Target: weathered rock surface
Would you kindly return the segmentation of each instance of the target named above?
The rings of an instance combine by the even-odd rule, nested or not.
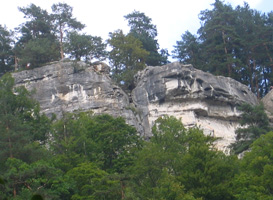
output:
[[[91,66],[81,62],[76,62],[65,61],[61,62],[56,62],[46,66],[13,74],[17,85],[23,85],[29,90],[37,90],[33,97],[40,102],[42,112],[49,116],[54,113],[60,118],[64,112],[73,112],[77,110],[86,111],[92,110],[95,113],[107,113],[114,116],[121,116],[125,118],[128,124],[135,126],[140,134],[146,137],[151,137],[151,128],[158,117],[165,115],[171,115],[181,119],[186,127],[199,126],[205,131],[203,133],[222,138],[215,144],[220,150],[228,151],[228,145],[235,141],[235,130],[238,126],[238,118],[241,113],[237,110],[237,106],[243,103],[257,104],[256,96],[249,90],[247,86],[241,84],[233,79],[219,76],[217,77],[193,68],[191,65],[183,65],[179,63],[173,63],[159,67],[148,67],[137,74],[136,79],[137,85],[131,95],[133,103],[130,103],[128,96],[122,90],[122,89],[114,84],[109,76],[109,67],[105,64],[98,62]]]
[[[262,102],[263,103],[267,114],[269,118],[271,123],[273,123],[273,89],[271,89],[266,96],[263,97]]]
[[[39,101],[42,112],[49,116],[54,113],[60,118],[64,112],[73,112],[77,110],[86,111],[92,110],[95,113],[107,113],[114,116],[121,116],[125,118],[128,124],[135,126],[139,132],[143,131],[141,126],[137,122],[136,117],[130,107],[128,96],[117,86],[112,82],[109,76],[109,67],[102,63],[95,63],[95,65],[90,66],[82,62],[69,62],[57,62],[40,68],[14,73],[13,76],[17,85],[24,85],[29,90],[35,90],[33,97]]]
[[[244,85],[230,78],[219,76],[215,76],[196,69],[189,65],[183,65],[177,62],[159,67],[148,67],[144,70],[136,75],[136,81],[137,85],[132,93],[132,97],[137,109],[140,114],[140,118],[144,128],[144,136],[148,137],[151,136],[151,128],[158,117],[165,115],[171,115],[182,119],[183,124],[188,127],[197,125],[203,129],[205,134],[207,134],[222,138],[217,142],[216,146],[220,149],[226,151],[229,144],[235,141],[235,130],[238,126],[238,118],[241,113],[237,110],[237,106],[243,103],[258,104],[256,96]]]

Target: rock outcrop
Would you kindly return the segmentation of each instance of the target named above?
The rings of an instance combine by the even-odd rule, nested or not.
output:
[[[39,101],[42,112],[49,116],[54,113],[58,118],[62,116],[64,112],[84,111],[88,111],[92,110],[95,113],[106,113],[115,116],[121,116],[125,118],[127,123],[136,127],[139,132],[142,132],[142,126],[139,125],[133,110],[130,105],[128,97],[122,90],[122,89],[114,84],[109,76],[109,67],[103,63],[96,63],[92,66],[88,65],[83,62],[74,62],[65,61],[61,62],[56,62],[49,65],[31,70],[27,70],[12,74],[14,76],[16,85],[24,85],[29,90],[35,90],[33,97]]]
[[[240,113],[237,109],[237,106],[243,103],[257,104],[257,98],[247,87],[232,79],[220,76],[214,76],[196,69],[189,65],[183,65],[179,63],[173,63],[159,67],[148,67],[136,75],[136,86],[131,95],[131,103],[126,93],[119,87],[114,84],[109,76],[109,67],[105,64],[98,62],[91,66],[81,62],[62,61],[64,62],[55,62],[43,67],[25,71],[18,72],[13,74],[17,85],[23,85],[29,90],[36,90],[33,97],[40,102],[42,112],[49,116],[54,113],[60,118],[64,112],[73,112],[77,110],[86,111],[92,110],[95,113],[107,113],[114,116],[121,116],[125,118],[128,124],[135,126],[140,134],[146,137],[151,137],[151,128],[158,117],[165,115],[171,115],[181,119],[185,126],[189,127],[196,126],[200,126],[206,134],[221,138],[217,142],[216,146],[221,150],[228,151],[228,145],[235,140],[235,130],[238,126],[238,120]]]
[[[271,89],[266,96],[263,97],[262,102],[264,104],[265,110],[268,116],[271,123],[273,124],[273,89]]]
[[[132,97],[137,109],[140,114],[140,118],[144,128],[144,135],[147,137],[151,136],[151,128],[158,117],[165,115],[171,115],[182,119],[183,124],[188,127],[199,126],[203,129],[205,134],[221,138],[217,142],[216,146],[221,150],[228,151],[229,144],[235,141],[235,130],[238,126],[238,118],[241,113],[237,110],[237,106],[243,103],[258,104],[256,96],[244,85],[230,78],[219,76],[213,76],[212,74],[201,71],[194,68],[190,65],[183,65],[177,62],[159,67],[148,67],[136,75],[136,87],[132,93]]]

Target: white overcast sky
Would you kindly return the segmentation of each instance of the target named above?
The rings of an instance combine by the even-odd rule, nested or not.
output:
[[[170,54],[177,40],[181,40],[181,35],[187,30],[195,34],[200,25],[200,21],[197,17],[201,10],[212,9],[211,4],[215,2],[215,0],[137,0],[66,0],[62,1],[54,0],[7,0],[0,6],[0,24],[8,26],[6,27],[12,30],[24,21],[23,14],[18,11],[18,7],[25,7],[33,3],[38,6],[51,12],[51,5],[60,2],[64,2],[73,7],[73,13],[77,20],[86,25],[86,28],[82,32],[95,36],[101,36],[104,40],[108,38],[109,32],[112,32],[118,29],[122,29],[126,33],[129,29],[123,15],[129,14],[134,10],[143,12],[152,19],[152,23],[157,26],[158,35],[157,39],[161,48],[167,48]],[[272,0],[245,0],[245,2],[248,2],[251,8],[267,13],[273,10],[273,4]],[[244,0],[226,0],[225,3],[229,3],[234,7],[238,5],[243,5]]]

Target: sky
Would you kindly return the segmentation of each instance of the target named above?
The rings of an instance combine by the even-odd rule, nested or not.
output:
[[[7,0],[0,6],[0,24],[11,30],[18,26],[25,21],[22,13],[18,11],[18,7],[26,7],[32,3],[51,13],[51,5],[59,2],[66,3],[72,7],[73,7],[73,15],[77,20],[86,25],[86,28],[82,31],[85,33],[94,36],[101,36],[104,40],[108,39],[109,33],[121,28],[126,34],[129,30],[127,22],[124,18],[124,16],[136,10],[145,13],[145,15],[151,18],[153,24],[157,26],[158,35],[157,39],[161,48],[167,48],[170,54],[177,41],[181,40],[181,35],[188,30],[195,35],[200,25],[200,21],[198,18],[198,14],[203,10],[212,8],[211,4],[213,4],[216,0],[133,0],[66,0],[62,1],[54,0]],[[243,5],[244,1],[248,3],[252,9],[267,13],[273,10],[273,5],[272,0],[225,0],[224,3],[230,3],[234,8],[238,5]]]

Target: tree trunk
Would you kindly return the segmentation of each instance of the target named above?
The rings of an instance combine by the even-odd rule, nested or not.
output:
[[[258,99],[260,99],[259,84],[258,80],[258,76],[255,69],[256,69],[256,62],[254,59],[253,64],[253,68],[255,71],[255,79],[256,93]]]
[[[248,65],[249,77],[250,87],[252,92],[254,92],[254,88],[253,79],[252,74],[253,76],[253,72],[250,61],[252,59],[248,58],[247,63],[248,61]]]
[[[9,135],[8,137],[8,144],[9,150],[10,158],[13,158],[12,147],[11,139]],[[9,134],[9,127],[6,127],[7,133],[8,136]]]
[[[18,69],[18,60],[16,56],[14,56],[15,65],[15,69],[13,70],[17,71]]]
[[[60,49],[61,59],[65,58],[64,57],[63,44],[63,34],[62,27],[61,23],[59,28],[60,34]]]
[[[228,60],[228,53],[226,45],[225,37],[225,33],[226,32],[222,31],[222,37],[224,45],[224,49],[227,61],[228,72],[228,76],[231,77],[231,66]]]
[[[121,199],[125,199],[125,195],[124,191],[125,187],[122,180],[120,181],[121,187]]]
[[[15,185],[13,185],[13,195],[15,198],[17,194]]]
[[[273,58],[270,56],[268,46],[267,47],[266,43],[263,43],[264,46],[266,50],[266,53],[269,59],[271,64],[270,65],[272,69],[273,67]]]

